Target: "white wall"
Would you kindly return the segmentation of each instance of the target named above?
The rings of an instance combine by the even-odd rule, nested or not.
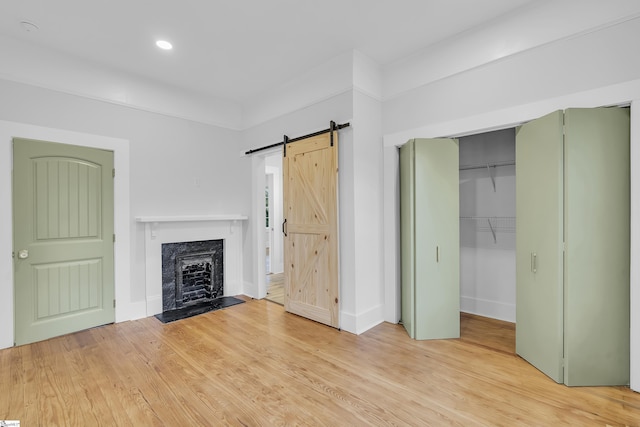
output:
[[[373,97],[358,90],[353,91],[353,150],[350,164],[345,165],[352,174],[353,184],[353,198],[348,208],[349,213],[352,217],[353,259],[354,286],[351,290],[354,298],[353,311],[343,310],[341,321],[345,329],[358,333],[362,333],[384,320],[384,284],[383,239],[382,166],[383,162],[381,132],[381,102]]]
[[[133,217],[145,215],[200,214],[248,214],[251,202],[247,189],[250,185],[250,160],[238,156],[239,132],[131,108],[119,105],[0,79],[0,120],[40,126],[58,130],[66,130],[128,141],[129,170],[116,171],[117,177],[129,175],[130,212],[127,213],[129,236],[121,236],[124,241],[129,241],[130,267],[127,282],[131,284],[127,302],[140,310],[128,314],[127,319],[145,316],[144,303],[145,296],[144,245],[144,226],[135,222]],[[0,187],[10,188],[11,176],[5,172],[0,177]],[[2,234],[0,244],[4,247],[11,247],[11,234]],[[10,252],[5,251],[2,261],[11,266]],[[10,207],[10,192],[2,194]],[[3,215],[3,224],[10,224],[10,216]],[[3,286],[13,286],[11,281],[3,281]],[[5,154],[10,155],[5,146]]]
[[[640,38],[640,19],[634,18],[618,24],[538,47],[413,89],[383,104],[383,128],[385,148],[399,146],[409,138],[465,135],[509,127],[541,116],[555,110],[571,107],[592,107],[627,103],[640,97],[640,56],[630,54],[629,47]],[[640,327],[638,316],[634,315],[631,321],[632,363],[631,388],[640,390],[638,346],[640,341]],[[390,161],[385,162],[385,205],[397,201],[397,194],[394,185],[398,176]],[[638,272],[633,269],[631,286],[632,292],[631,313],[640,313]],[[396,235],[398,215],[391,211],[385,218],[385,234],[391,242]],[[631,144],[636,149],[640,142],[638,133],[633,131]],[[388,278],[398,277],[397,265],[389,264],[395,270],[384,274]],[[390,294],[400,283],[388,281],[386,285]],[[632,106],[633,128],[637,130],[638,115]],[[640,238],[635,232],[632,236],[636,249]],[[385,156],[394,157],[391,149],[385,149]],[[634,215],[632,227],[637,228],[638,216]],[[632,191],[633,205],[638,205]],[[634,249],[632,260],[638,256]],[[640,166],[632,164],[632,171]],[[636,176],[633,182],[638,185]]]
[[[351,90],[353,86],[352,72],[353,64],[353,52],[346,52],[314,68],[283,85],[275,87],[247,103],[243,110],[243,129],[250,129],[256,127],[261,128],[265,124],[298,110],[309,108],[315,108],[318,104]],[[296,126],[292,122],[290,126]],[[282,135],[278,135],[281,141]]]

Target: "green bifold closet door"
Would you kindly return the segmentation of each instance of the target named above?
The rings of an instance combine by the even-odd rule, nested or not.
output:
[[[418,339],[456,338],[460,336],[459,313],[459,202],[458,141],[451,139],[413,139],[400,148],[401,226],[402,321],[411,338]]]
[[[555,381],[569,385],[623,385],[629,382],[629,247],[630,217],[629,110],[625,108],[595,108],[558,111],[521,126],[516,132],[516,352]]]

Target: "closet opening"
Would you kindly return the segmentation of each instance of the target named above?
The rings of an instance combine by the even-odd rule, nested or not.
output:
[[[413,138],[400,147],[400,218],[402,323],[412,339],[468,338],[477,341],[485,336],[504,339],[506,329],[515,330],[515,353],[555,381],[570,386],[624,385],[629,383],[630,267],[630,111],[622,107],[560,109],[511,129],[459,138]],[[473,332],[464,322],[477,316],[502,326],[496,332]],[[492,342],[477,342],[491,348]],[[507,352],[514,354],[512,343]]]
[[[460,278],[460,338],[510,353],[515,353],[516,289],[516,235],[515,231],[516,209],[515,127],[501,130],[461,137],[459,142]]]

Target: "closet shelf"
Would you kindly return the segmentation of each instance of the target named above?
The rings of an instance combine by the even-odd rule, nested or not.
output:
[[[475,231],[488,231],[492,233],[495,244],[497,242],[496,232],[509,233],[515,233],[516,217],[494,217],[466,216],[461,216],[459,220],[470,221],[475,221]]]
[[[492,168],[492,167],[509,166],[515,165],[515,161],[506,161],[502,162],[484,163],[480,164],[462,165],[459,166],[459,170],[483,169]]]

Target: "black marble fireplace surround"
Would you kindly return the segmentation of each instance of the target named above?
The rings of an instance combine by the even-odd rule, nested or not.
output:
[[[223,296],[224,292],[223,252],[224,240],[216,240],[198,241],[162,244],[162,289],[163,313],[166,312],[209,302]]]

